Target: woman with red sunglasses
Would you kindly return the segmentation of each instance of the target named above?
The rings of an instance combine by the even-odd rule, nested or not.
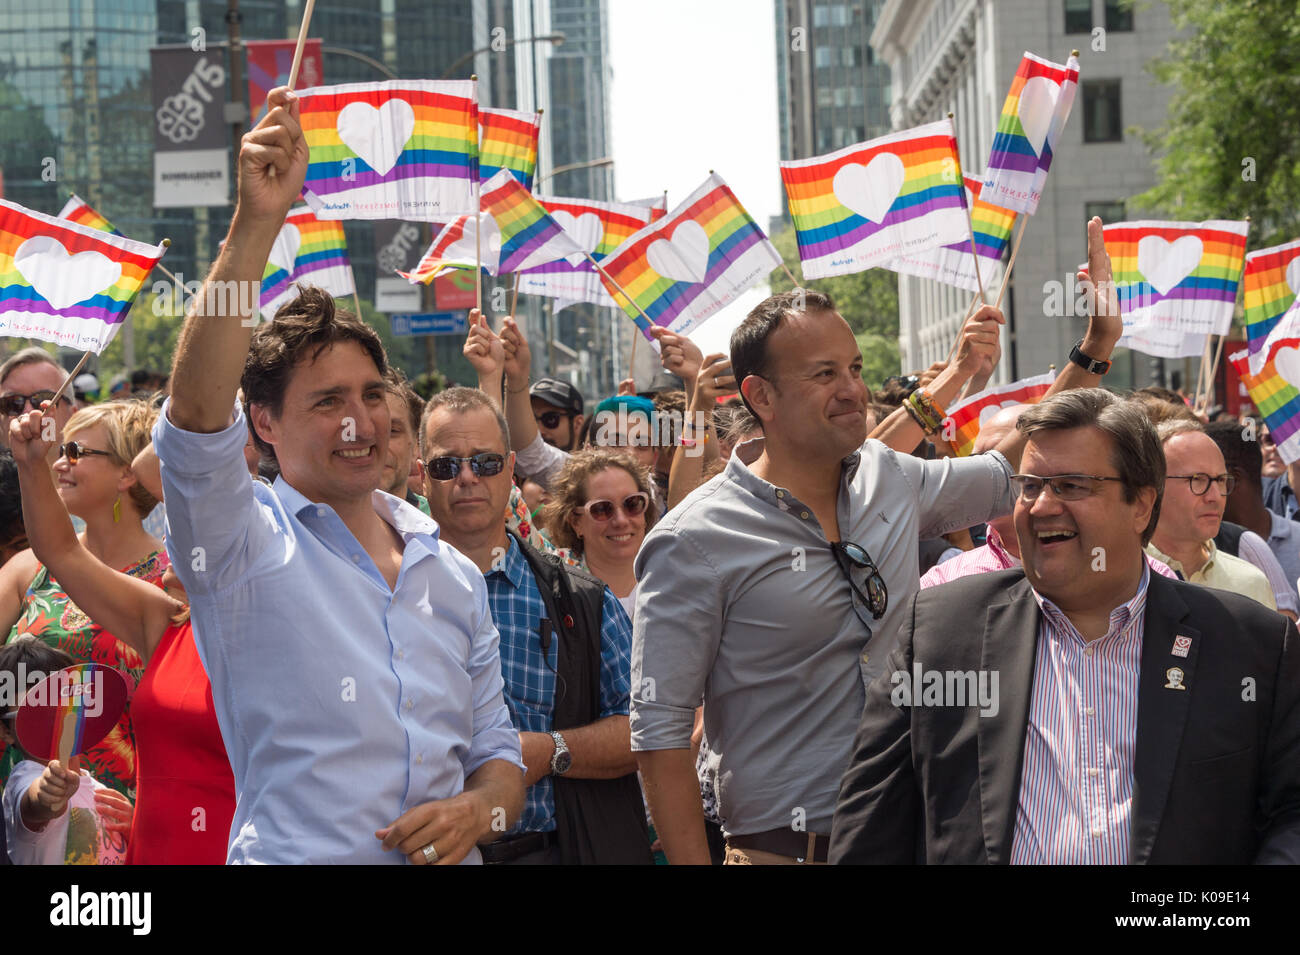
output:
[[[578,451],[568,459],[552,485],[550,502],[542,512],[541,521],[556,546],[569,549],[582,557],[589,572],[607,585],[632,619],[636,581],[633,564],[637,553],[654,519],[648,470],[624,452],[601,448]]]

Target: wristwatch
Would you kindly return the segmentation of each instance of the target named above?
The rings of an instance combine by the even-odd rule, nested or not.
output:
[[[1103,375],[1111,368],[1111,362],[1092,359],[1081,351],[1082,339],[1071,349],[1069,360],[1078,365],[1090,374]]]
[[[568,772],[572,764],[572,758],[571,753],[562,735],[557,731],[552,730],[550,734],[555,742],[555,750],[551,759],[550,767],[552,775],[562,776]]]

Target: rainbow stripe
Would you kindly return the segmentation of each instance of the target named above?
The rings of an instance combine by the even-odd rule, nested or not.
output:
[[[1006,99],[997,126],[984,178],[984,198],[1002,207],[1031,215],[1036,211],[1060,134],[1070,113],[1079,78],[1079,61],[1073,54],[1063,66],[1025,52]]]
[[[355,283],[347,253],[344,229],[339,221],[321,221],[303,204],[290,211],[272,249],[261,281],[260,312],[270,320],[283,302],[296,297],[295,283],[315,285],[335,297],[346,297],[355,294]]]
[[[475,216],[461,216],[445,227],[411,273],[404,273],[411,281],[427,283],[445,268],[473,268],[478,254],[484,254],[480,264],[492,275],[513,272],[582,251],[580,247],[508,169],[502,169],[484,186],[481,200],[483,239],[477,243],[469,224]]]
[[[968,235],[962,241],[938,248],[899,257],[886,264],[888,268],[901,273],[927,278],[974,292],[979,290],[981,278],[986,286],[990,283],[1009,243],[1017,213],[979,200],[983,178],[965,174],[963,178],[968,193],[967,200],[970,205],[975,252],[979,259],[979,277],[976,276],[976,261],[971,252],[971,239]]]
[[[65,219],[87,227],[110,233],[117,236],[124,235],[92,207],[73,193],[58,215],[58,218]]]
[[[1253,374],[1250,367],[1250,354],[1247,348],[1228,356],[1252,400],[1263,416],[1280,455],[1287,464],[1300,460],[1300,391],[1295,383],[1287,380],[1276,366],[1271,355],[1258,374]]]
[[[610,295],[648,336],[650,326],[641,313],[648,315],[650,321],[684,335],[782,264],[781,257],[720,176],[712,174],[684,202],[666,216],[641,228],[603,261],[601,279]]]
[[[1244,318],[1252,368],[1257,374],[1260,370],[1263,362],[1262,350],[1270,333],[1297,298],[1297,292],[1300,288],[1300,239],[1288,243],[1259,250],[1246,255],[1242,279],[1243,289]]]
[[[540,198],[540,202],[561,226],[598,261],[602,261],[635,233],[653,220],[653,210],[645,205],[598,202],[594,200],[566,198]],[[608,307],[618,307],[606,291],[592,264],[583,256],[574,255],[529,269],[521,274],[520,292],[573,301],[589,302]]]
[[[848,274],[883,265],[901,255],[912,254],[961,241],[969,232],[959,161],[951,123],[945,120],[882,137],[821,157],[780,163],[805,278],[814,279]]]
[[[1105,225],[1104,234],[1124,321],[1125,335],[1146,328],[1201,334],[1225,334],[1229,327],[1241,279],[1249,222],[1220,220],[1198,222],[1143,221]]]
[[[39,339],[100,353],[116,333],[147,276],[166,250],[162,245],[155,247],[29,210],[15,203],[0,200],[0,334]]]
[[[944,434],[956,434],[950,443],[958,455],[967,456],[973,453],[975,441],[985,420],[997,412],[1000,408],[1016,404],[1035,404],[1049,391],[1055,379],[1055,371],[1046,374],[1021,380],[986,390],[957,403],[948,410],[948,417],[945,423]]]
[[[480,142],[480,181],[487,182],[502,168],[510,170],[526,189],[531,190],[537,162],[541,114],[504,109],[481,108],[479,112]]]
[[[317,217],[327,219],[369,219],[392,218],[432,221],[474,211],[474,186],[478,173],[478,111],[474,81],[397,81],[319,87],[301,92],[301,125],[311,154],[303,195]]]

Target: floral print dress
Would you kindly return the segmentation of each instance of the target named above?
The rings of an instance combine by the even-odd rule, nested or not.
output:
[[[42,564],[26,593],[21,614],[6,642],[10,643],[26,633],[36,636],[50,646],[68,653],[75,663],[96,663],[115,668],[122,673],[133,692],[144,671],[144,664],[138,654],[97,625],[75,604]],[[89,749],[83,758],[83,766],[96,780],[133,800],[136,782],[135,749],[128,703],[118,723],[103,740]],[[169,561],[165,550],[155,552],[123,572],[159,586]],[[0,788],[6,782],[15,765],[26,757],[18,746],[9,746],[0,757]]]

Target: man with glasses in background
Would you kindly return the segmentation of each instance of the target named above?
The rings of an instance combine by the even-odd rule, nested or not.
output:
[[[1164,498],[1158,526],[1146,547],[1147,553],[1167,564],[1188,582],[1243,594],[1276,611],[1277,606],[1272,587],[1262,571],[1245,560],[1219,550],[1214,541],[1222,522],[1228,496],[1235,486],[1235,477],[1227,472],[1223,453],[1198,422],[1173,420],[1162,423],[1157,430],[1162,443],[1166,462]]]
[[[42,402],[50,400],[63,384],[67,374],[52,356],[41,348],[33,346],[20,351],[0,364],[0,443],[7,448],[9,424],[12,419],[28,411],[40,408]],[[58,456],[57,447],[61,439],[63,427],[76,409],[76,404],[71,394],[64,393],[52,413],[57,429],[55,445],[51,448],[49,462],[52,466]]]
[[[637,559],[638,595],[634,620],[632,738],[656,826],[671,864],[709,862],[698,784],[690,744],[695,709],[703,698],[703,719],[730,864],[792,864],[825,862],[835,801],[867,690],[894,644],[919,580],[918,540],[994,518],[1012,507],[1011,482],[1024,440],[1016,433],[986,455],[929,462],[890,451],[942,432],[946,406],[997,351],[1001,312],[985,305],[966,323],[953,361],[873,433],[881,441],[867,441],[867,391],[861,377],[862,357],[852,332],[827,295],[796,288],[761,302],[731,336],[731,361],[745,404],[761,423],[764,437],[736,448],[724,472],[695,490],[649,533]],[[1053,386],[1054,391],[1096,385],[1122,329],[1098,218],[1089,223],[1090,270],[1102,289],[1086,335]]]
[[[545,376],[529,387],[529,395],[538,433],[545,443],[568,452],[575,452],[578,436],[584,423],[584,398],[573,384]]]
[[[1300,860],[1300,640],[1294,624],[1240,595],[1197,587],[1152,573],[1142,550],[1182,478],[1167,479],[1157,436],[1140,408],[1097,387],[1057,394],[1024,411],[1016,425],[1026,444],[1013,515],[1024,567],[974,575],[922,591],[908,604],[898,644],[888,655],[886,675],[870,686],[833,818],[831,863],[912,864],[1204,864],[1295,863]],[[947,687],[992,684],[992,701],[951,688],[932,697],[913,687],[936,674]]]
[[[515,864],[594,863],[619,864],[650,863],[649,838],[629,740],[628,718],[631,629],[626,613],[606,586],[584,572],[544,557],[507,531],[503,517],[510,494],[515,455],[508,452],[506,419],[482,390],[455,387],[434,395],[427,404],[419,442],[425,459],[426,495],[442,539],[474,562],[484,575],[492,617],[499,633],[505,700],[520,741],[525,768],[526,804],[518,823],[494,844],[481,846],[485,863]]]

